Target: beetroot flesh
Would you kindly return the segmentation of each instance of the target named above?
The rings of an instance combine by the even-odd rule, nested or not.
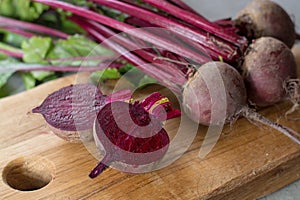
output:
[[[103,172],[112,162],[121,162],[126,164],[138,166],[152,163],[161,159],[168,149],[170,140],[168,135],[163,126],[162,122],[169,118],[173,118],[179,116],[180,112],[171,108],[169,103],[165,104],[165,103],[160,104],[167,113],[167,118],[161,118],[162,114],[158,114],[152,109],[155,104],[156,100],[160,101],[162,97],[159,93],[154,93],[147,98],[142,102],[129,103],[116,101],[106,105],[101,109],[97,116],[94,129],[96,144],[98,140],[105,150],[105,155],[101,162],[92,170],[89,176],[94,178]]]

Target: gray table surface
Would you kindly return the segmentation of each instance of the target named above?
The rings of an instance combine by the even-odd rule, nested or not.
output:
[[[206,17],[211,20],[215,20],[230,17],[235,17],[238,11],[246,5],[251,0],[184,0],[187,4],[191,5],[194,9]],[[278,191],[266,196],[260,199],[263,200],[300,200],[300,180],[285,187]],[[291,16],[296,25],[296,31],[300,32],[300,0],[273,0],[282,6]]]

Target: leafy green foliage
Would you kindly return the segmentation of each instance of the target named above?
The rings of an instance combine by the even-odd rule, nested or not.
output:
[[[85,60],[81,57],[92,56],[105,56],[114,55],[114,53],[106,48],[103,47],[81,35],[73,35],[75,36],[71,36],[66,40],[58,40],[54,47],[49,53],[48,57],[47,57],[51,62],[51,64],[55,65],[59,65],[59,64],[76,66],[83,65],[96,65],[100,63],[100,61],[83,61]],[[61,59],[66,58],[73,58],[76,57],[80,57],[82,58],[80,59],[75,59],[62,61]]]
[[[73,4],[78,6],[87,7],[92,7],[93,5],[93,3],[86,0],[62,0],[65,2]]]
[[[2,29],[0,27],[0,40],[4,43],[11,45],[15,47],[21,47],[21,45],[23,41],[27,40],[27,38],[18,34],[13,33]]]
[[[120,76],[122,76],[118,70],[119,69],[113,68],[107,68],[107,69],[100,71],[93,72],[90,76],[90,78],[92,81],[96,83],[100,81],[104,81],[108,79],[118,79],[122,77]]]
[[[0,0],[0,15],[16,18],[27,21],[32,21],[36,19],[40,16],[43,11],[48,9],[48,6],[28,0]]]
[[[9,78],[13,75],[14,71],[11,71],[10,69],[11,63],[16,63],[18,62],[14,59],[6,56],[2,54],[0,54],[0,89],[6,84]]]
[[[22,53],[23,52],[19,49],[4,43],[0,42],[0,49],[5,50],[6,50],[18,53]]]
[[[157,83],[157,81],[144,73],[140,70],[134,66],[130,64],[127,64],[119,70],[121,74],[138,88],[142,88],[148,85],[152,84]]]
[[[148,85],[153,84],[158,82],[154,79],[145,74],[141,71],[131,64],[125,64],[124,66],[118,69],[114,68],[108,68],[104,70],[98,71],[91,74],[90,79],[95,83],[109,79],[118,79],[122,77],[122,76],[125,78],[138,88],[142,88]]]
[[[36,84],[36,80],[32,75],[31,73],[22,73],[22,77],[24,85],[27,90],[32,89]]]
[[[21,46],[23,50],[24,53],[23,57],[23,61],[27,63],[35,63],[44,64],[48,62],[46,61],[45,60],[46,56],[49,51],[51,46],[52,46],[52,39],[47,37],[33,37],[28,40],[29,41],[24,41]]]

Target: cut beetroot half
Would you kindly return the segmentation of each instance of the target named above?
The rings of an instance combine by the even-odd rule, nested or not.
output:
[[[90,84],[79,84],[75,85],[71,85],[60,89],[49,95],[40,106],[37,107],[32,110],[33,113],[41,113],[49,125],[59,130],[66,131],[81,131],[85,130],[92,129],[94,121],[100,109],[107,103],[118,100],[127,100],[131,98],[131,94],[130,90],[119,91],[109,96],[103,95],[101,91],[94,85]]]
[[[163,121],[181,115],[180,111],[174,109],[170,106],[170,102],[158,93],[154,93],[147,98],[142,102],[129,103],[117,101],[108,104],[103,107],[98,114],[95,122],[94,133],[95,141],[99,143],[100,142],[105,151],[105,155],[101,162],[92,171],[89,176],[94,178],[104,171],[110,164],[117,161],[129,165],[139,166],[149,164],[159,160],[164,156],[168,149],[170,141],[169,137],[166,131],[163,127]],[[165,114],[162,114],[163,109]]]

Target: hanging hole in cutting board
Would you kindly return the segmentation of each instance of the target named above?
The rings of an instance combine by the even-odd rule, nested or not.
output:
[[[50,183],[53,179],[55,174],[55,168],[54,164],[50,161],[42,157],[20,157],[8,163],[4,169],[2,174],[4,182],[8,185],[14,189],[22,191],[31,191],[40,189],[44,187]]]

